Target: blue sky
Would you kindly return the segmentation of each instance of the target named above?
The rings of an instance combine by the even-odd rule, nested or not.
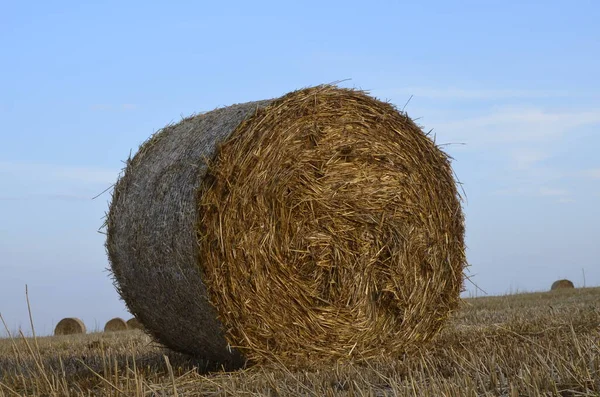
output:
[[[519,290],[545,290],[556,278],[570,278],[577,285],[600,285],[600,159],[596,156],[600,143],[600,3],[593,1],[502,1],[356,2],[352,1],[254,2],[102,2],[0,2],[0,311],[12,330],[29,324],[24,292],[27,283],[38,333],[50,333],[61,317],[80,316],[90,328],[100,328],[112,316],[128,316],[108,277],[103,235],[98,232],[111,195],[91,199],[114,183],[125,158],[156,130],[189,114],[235,103],[275,97],[298,88],[345,79],[343,86],[370,90],[371,94],[402,107],[413,96],[405,110],[427,130],[433,129],[438,142],[455,158],[454,168],[466,191],[467,243],[473,281],[490,295]],[[476,294],[475,286],[467,283],[468,294]]]

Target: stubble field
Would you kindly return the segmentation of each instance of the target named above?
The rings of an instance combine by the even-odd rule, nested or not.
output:
[[[80,395],[119,396],[168,396],[173,395],[238,396],[600,396],[600,287],[570,290],[467,299],[443,332],[430,344],[403,357],[370,361],[366,363],[317,366],[300,370],[291,370],[277,364],[229,372],[221,370],[214,364],[195,360],[168,350],[155,343],[141,331],[128,331],[71,336],[26,338],[16,335],[0,340],[0,396],[76,396]]]

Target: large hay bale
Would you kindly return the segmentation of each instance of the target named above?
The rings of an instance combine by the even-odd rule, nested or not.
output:
[[[135,329],[139,330],[143,330],[144,328],[140,321],[134,317],[127,320],[127,328],[132,330]]]
[[[104,328],[104,332],[110,332],[123,331],[128,329],[128,327],[126,321],[121,318],[116,317],[110,320],[106,323]]]
[[[63,335],[82,334],[86,334],[86,328],[84,323],[80,319],[76,318],[65,318],[60,320],[56,326],[54,331],[54,335]]]
[[[127,167],[115,187],[107,221],[107,250],[117,289],[130,310],[158,340],[173,349],[207,359],[241,364],[245,358],[257,363],[274,358],[289,365],[304,360],[365,359],[380,355],[395,355],[426,342],[439,331],[451,312],[457,308],[465,268],[464,225],[460,199],[448,157],[407,115],[361,91],[321,86],[290,93],[278,99],[235,105],[185,119],[154,134],[127,163]]]
[[[570,280],[566,279],[562,279],[554,282],[551,286],[551,290],[564,289],[573,289],[574,285]]]

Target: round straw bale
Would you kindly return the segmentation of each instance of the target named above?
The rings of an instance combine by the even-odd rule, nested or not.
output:
[[[127,328],[132,330],[134,329],[143,330],[144,328],[140,321],[134,317],[127,320]]]
[[[105,324],[104,331],[105,332],[123,331],[128,329],[127,322],[121,318],[116,317],[110,320]]]
[[[275,359],[290,366],[303,360],[322,361],[364,359],[382,355],[398,355],[427,341],[439,331],[452,311],[458,306],[465,265],[464,222],[460,198],[448,156],[403,112],[362,92],[326,85],[295,91],[277,99],[235,105],[185,119],[154,134],[127,163],[127,167],[115,187],[107,219],[107,250],[116,287],[129,309],[157,339],[172,349],[208,359],[237,364]]]
[[[570,280],[566,279],[562,279],[554,282],[551,286],[551,290],[564,289],[573,289],[574,285]]]
[[[86,329],[85,325],[80,319],[76,318],[65,318],[60,320],[56,326],[54,331],[54,335],[62,335],[81,334],[86,334]]]

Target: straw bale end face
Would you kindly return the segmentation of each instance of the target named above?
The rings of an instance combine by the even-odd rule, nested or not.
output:
[[[107,248],[116,284],[131,312],[162,342],[177,350],[209,359],[260,362],[273,358],[290,365],[304,360],[319,361],[362,359],[383,355],[397,355],[434,337],[458,303],[466,264],[464,249],[464,222],[460,200],[449,159],[408,116],[360,91],[321,86],[290,93],[273,101],[238,105],[190,118],[155,135],[132,160],[116,186],[108,218]]]
[[[574,285],[570,280],[566,279],[562,279],[554,282],[551,286],[551,290],[571,289],[575,288]]]
[[[132,330],[136,329],[139,330],[143,330],[144,328],[140,321],[134,317],[127,320],[127,328]]]
[[[76,318],[64,318],[57,324],[54,331],[54,335],[63,335],[82,334],[86,334],[86,328],[84,324],[80,319]]]
[[[109,332],[124,331],[128,329],[127,322],[121,318],[116,317],[110,320],[106,323],[104,328],[104,332]]]

